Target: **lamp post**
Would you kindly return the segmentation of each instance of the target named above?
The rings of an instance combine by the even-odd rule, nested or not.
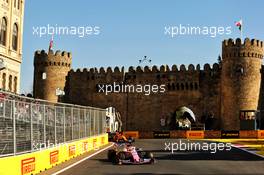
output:
[[[61,99],[62,101],[61,97],[65,95],[65,92],[59,88],[57,88],[55,92],[56,94],[57,97],[58,95],[58,102],[62,102]]]

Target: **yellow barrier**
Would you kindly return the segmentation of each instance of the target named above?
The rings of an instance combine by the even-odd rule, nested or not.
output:
[[[137,131],[124,131],[124,135],[128,138],[129,136],[137,139],[139,138],[139,132]]]
[[[203,139],[204,137],[204,131],[188,131],[186,132],[187,138],[188,139]]]
[[[13,156],[8,157],[0,158],[0,175],[28,175],[35,174],[50,168],[65,161],[82,154],[91,150],[99,148],[101,146],[108,144],[108,134],[103,134],[101,135],[84,139],[68,143],[58,145],[58,146],[30,153]]]
[[[264,130],[258,130],[258,139],[264,139]]]

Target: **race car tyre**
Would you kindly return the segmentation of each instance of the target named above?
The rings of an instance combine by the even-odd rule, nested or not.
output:
[[[155,159],[153,158],[151,158],[150,164],[154,164],[155,163]]]
[[[151,158],[151,159],[154,158],[153,153],[146,151],[138,151],[138,153],[139,157],[148,159]]]
[[[109,150],[108,152],[108,156],[107,156],[109,161],[113,161],[115,159],[116,155],[116,151],[114,150]]]
[[[146,153],[145,157],[148,158],[154,159],[153,153],[149,152],[146,152]]]
[[[118,155],[119,159],[121,160],[125,160],[126,159],[126,155],[125,152],[120,152]]]
[[[121,165],[122,163],[122,162],[119,157],[119,156],[116,155],[112,161],[113,164],[116,165]]]

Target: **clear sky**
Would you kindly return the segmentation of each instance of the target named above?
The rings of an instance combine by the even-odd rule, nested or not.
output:
[[[33,84],[33,59],[35,50],[48,49],[49,43],[51,36],[47,35],[41,37],[33,33],[33,27],[46,26],[64,26],[68,27],[97,26],[101,27],[99,35],[92,35],[81,38],[77,35],[54,35],[54,50],[64,50],[72,52],[73,58],[73,69],[82,68],[117,66],[138,66],[138,61],[145,55],[152,60],[152,65],[159,65],[166,64],[171,65],[175,64],[180,65],[213,63],[217,61],[218,54],[221,54],[221,40],[231,37],[233,38],[240,37],[240,33],[233,22],[243,19],[243,36],[260,39],[264,40],[264,26],[263,13],[264,1],[256,0],[223,0],[219,1],[207,0],[135,0],[131,1],[119,0],[76,0],[72,1],[68,0],[47,0],[43,1],[37,0],[26,0],[24,23],[23,60],[22,66],[21,93],[31,92]],[[208,35],[183,35],[172,38],[164,34],[165,30],[164,27],[173,26],[179,26],[180,24],[184,26],[191,26],[208,27],[215,26],[232,27],[232,33],[229,35],[218,35],[213,38]]]

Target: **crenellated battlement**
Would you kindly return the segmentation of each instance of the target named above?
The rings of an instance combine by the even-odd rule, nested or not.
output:
[[[139,66],[135,67],[131,66],[125,71],[124,72],[124,67],[116,67],[112,68],[110,67],[104,68],[102,67],[98,69],[96,68],[92,68],[88,69],[88,68],[72,70],[72,68],[69,72],[69,76],[72,77],[83,79],[87,78],[90,80],[105,80],[106,77],[111,77],[115,79],[117,77],[126,77],[126,79],[135,79],[135,77],[140,77],[148,79],[148,77],[153,80],[153,77],[158,80],[161,74],[162,75],[167,75],[164,77],[170,77],[171,75],[175,75],[181,77],[187,75],[190,79],[192,76],[196,77],[202,72],[206,74],[211,75],[211,73],[217,74],[219,73],[220,75],[220,68],[219,64],[216,63],[211,66],[211,65],[207,63],[203,67],[203,69],[201,69],[199,64],[195,66],[192,64],[186,66],[182,64],[178,69],[177,65],[172,65],[170,68],[168,65],[164,65],[158,66],[155,65],[151,67],[147,66],[143,67]]]
[[[63,66],[70,67],[72,62],[72,54],[69,52],[57,50],[54,54],[53,50],[50,50],[48,53],[44,50],[37,50],[34,55],[34,65],[54,66]]]
[[[228,58],[250,57],[258,58],[262,59],[263,57],[264,49],[264,45],[263,41],[258,40],[254,39],[250,40],[249,38],[246,38],[242,44],[242,42],[240,38],[238,38],[234,41],[233,39],[224,40],[222,43],[222,55],[223,59]]]
[[[125,73],[134,73],[138,74],[143,73],[159,73],[182,72],[206,71],[218,71],[219,69],[219,64],[215,63],[211,66],[209,63],[205,63],[207,64],[204,64],[203,69],[200,69],[200,64],[198,64],[195,66],[192,64],[186,66],[182,64],[179,69],[178,69],[177,65],[172,65],[171,68],[167,65],[162,65],[159,67],[155,65],[151,66],[153,67],[145,66],[146,67],[137,66],[136,68],[132,66],[131,65]],[[95,68],[89,68],[91,69],[85,68],[81,69],[79,68],[75,70],[73,69],[69,70],[73,73],[77,72],[82,73],[86,72],[87,73],[105,74],[108,73],[121,73],[124,71],[124,67],[120,67],[122,68],[115,66],[117,67],[112,68],[112,67],[103,68],[105,67]]]
[[[253,39],[245,38],[244,42],[243,44],[240,38],[238,38],[234,41],[233,39],[229,38],[228,40],[224,40],[222,44],[224,44],[221,46],[226,47],[231,47],[235,46],[239,47],[243,46],[246,47],[250,46],[263,48],[264,47],[263,43],[264,42],[259,40]]]

